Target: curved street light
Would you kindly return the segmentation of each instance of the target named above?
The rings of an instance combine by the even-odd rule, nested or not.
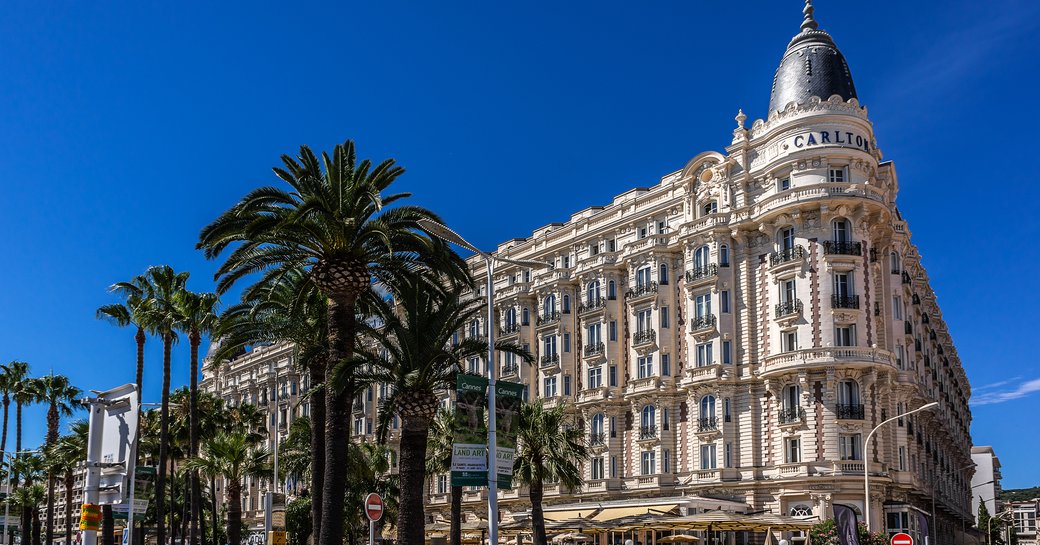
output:
[[[885,425],[899,419],[921,411],[932,409],[939,406],[939,402],[932,402],[918,408],[885,420],[872,429],[868,435],[864,444],[864,493],[865,507],[864,511],[866,524],[868,532],[871,531],[870,507],[869,488],[869,460],[866,456],[866,450],[869,446],[873,434]]]

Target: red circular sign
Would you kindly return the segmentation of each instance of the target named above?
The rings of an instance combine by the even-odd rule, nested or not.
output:
[[[897,533],[891,537],[891,545],[913,545],[914,541],[912,537],[905,533]]]
[[[380,520],[384,510],[383,502],[380,496],[374,493],[369,493],[365,499],[364,506],[366,515],[370,521],[374,522]]]

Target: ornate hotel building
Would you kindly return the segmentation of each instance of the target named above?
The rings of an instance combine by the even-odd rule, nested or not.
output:
[[[847,62],[828,33],[819,29],[809,2],[800,29],[789,44],[773,80],[768,117],[747,125],[741,111],[725,152],[702,152],[652,186],[631,189],[604,206],[593,206],[497,247],[497,256],[552,263],[547,270],[531,270],[505,264],[495,267],[495,335],[527,346],[537,359],[531,366],[505,353],[495,363],[499,378],[524,383],[529,396],[552,406],[565,404],[585,431],[593,456],[584,466],[585,485],[579,490],[547,489],[548,510],[622,513],[627,505],[654,503],[679,510],[692,509],[695,498],[727,499],[756,511],[830,518],[835,502],[864,510],[864,471],[870,472],[872,527],[919,535],[921,521],[931,520],[932,543],[959,543],[962,524],[972,526],[969,385],[907,223],[895,203],[899,187],[895,164],[884,160],[866,108],[860,104]],[[527,511],[526,490],[501,491],[502,510],[507,516]],[[447,510],[447,477],[432,481],[429,500],[434,515]],[[864,440],[875,425],[935,400],[940,409],[907,416],[881,429],[869,445]],[[465,492],[467,512],[484,510],[486,488]],[[478,279],[484,277],[483,261],[470,262]],[[466,335],[484,335],[485,324],[475,324]]]

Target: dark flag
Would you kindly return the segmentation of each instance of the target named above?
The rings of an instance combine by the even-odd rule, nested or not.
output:
[[[838,539],[840,545],[859,545],[858,540],[857,518],[853,509],[849,506],[838,504],[833,504],[833,509]]]
[[[922,512],[917,512],[919,532],[923,542],[927,544],[930,543],[930,531],[929,527],[928,518]]]

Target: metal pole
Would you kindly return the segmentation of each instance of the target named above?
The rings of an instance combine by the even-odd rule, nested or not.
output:
[[[494,291],[493,280],[494,262],[491,256],[485,258],[487,270],[487,319],[486,323],[488,344],[488,356],[487,360],[489,389],[488,394],[488,496],[488,518],[489,540],[492,545],[498,545],[497,463],[496,402],[496,392],[494,346],[493,324],[494,320]]]
[[[84,504],[98,505],[99,497],[100,473],[98,465],[102,446],[102,430],[104,419],[104,404],[102,400],[95,398],[89,398],[86,403],[89,407],[88,442],[87,447],[86,470],[84,486]],[[97,530],[82,530],[82,545],[97,545]]]
[[[375,521],[370,519],[369,526],[369,538],[368,545],[375,545]]]
[[[130,460],[133,461],[131,470],[128,499],[128,513],[127,528],[128,534],[127,545],[134,545],[133,536],[134,521],[135,495],[136,471],[136,461],[137,443],[140,437],[135,437],[135,440],[131,447],[130,454]]]
[[[7,524],[10,503],[9,499],[10,491],[10,474],[4,479],[5,485],[5,501],[4,520],[2,526],[2,537],[0,537],[4,545],[9,545],[8,529]],[[4,453],[3,457],[6,457],[6,453]]]
[[[897,415],[882,422],[875,427],[869,432],[866,440],[863,446],[864,451],[863,455],[864,461],[864,507],[865,520],[868,532],[871,531],[870,504],[869,491],[869,460],[866,452],[869,447],[871,438],[875,432],[885,425],[900,418],[905,417],[920,411],[933,408],[938,406],[938,402],[932,402],[918,408],[903,414]]]

